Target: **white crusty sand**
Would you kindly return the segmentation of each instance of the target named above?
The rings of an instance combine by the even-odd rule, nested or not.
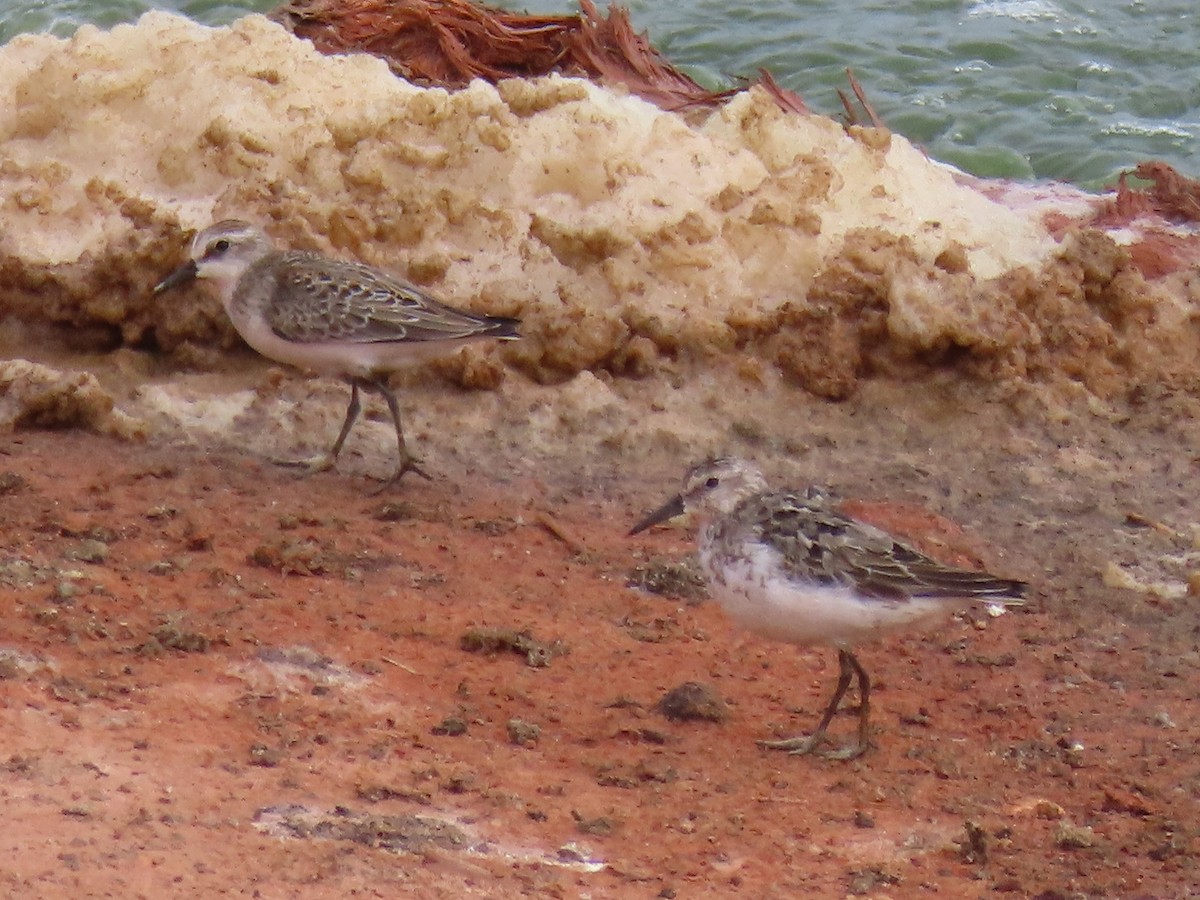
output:
[[[277,241],[388,267],[457,305],[523,318],[526,339],[498,351],[473,349],[435,370],[465,387],[502,389],[489,405],[476,397],[449,411],[462,437],[512,426],[511,444],[544,442],[549,451],[581,432],[601,441],[627,427],[692,444],[716,442],[736,413],[754,433],[773,434],[784,420],[775,412],[818,397],[846,398],[879,374],[903,381],[945,358],[992,382],[1059,381],[1105,397],[1141,379],[1168,378],[1194,365],[1193,287],[1146,285],[1110,237],[1093,231],[1052,238],[1040,207],[1003,205],[896,134],[781,112],[762,91],[752,89],[698,123],[583,81],[558,77],[472,86],[456,93],[410,85],[367,55],[327,57],[259,15],[212,29],[163,12],[108,31],[84,26],[71,39],[24,35],[0,49],[0,278],[0,302],[21,328],[0,328],[0,335],[36,333],[46,324],[68,326],[75,349],[164,351],[194,369],[224,371],[238,342],[217,303],[201,290],[155,300],[149,286],[179,262],[190,231],[232,215],[261,223]],[[87,363],[112,381],[155,370],[158,362],[123,365],[107,377],[104,356]],[[165,394],[140,411],[137,394],[114,387],[116,401],[160,421]],[[9,355],[47,358],[42,347],[6,342]],[[439,419],[433,390],[414,414]]]

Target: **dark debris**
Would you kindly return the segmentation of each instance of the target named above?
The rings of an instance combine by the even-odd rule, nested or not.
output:
[[[525,656],[528,665],[537,668],[546,667],[554,657],[565,655],[569,650],[559,639],[546,643],[537,639],[527,629],[519,631],[513,629],[480,627],[469,629],[460,636],[460,646],[464,651],[482,653],[492,655],[506,651]]]
[[[672,721],[698,721],[724,722],[729,715],[724,699],[710,686],[695,682],[686,682],[681,685],[668,691],[655,706],[656,710]]]

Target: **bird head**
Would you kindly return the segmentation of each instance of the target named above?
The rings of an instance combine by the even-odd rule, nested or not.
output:
[[[246,271],[255,263],[274,252],[274,248],[268,237],[258,228],[240,220],[225,220],[212,225],[196,234],[191,243],[189,260],[161,281],[153,290],[156,295],[196,279],[206,279],[215,283],[226,303],[232,294],[232,288]]]
[[[686,474],[681,492],[642,520],[630,532],[631,536],[684,513],[696,513],[707,518],[727,514],[746,498],[764,492],[767,488],[763,474],[750,462],[734,457],[721,457],[698,464]]]

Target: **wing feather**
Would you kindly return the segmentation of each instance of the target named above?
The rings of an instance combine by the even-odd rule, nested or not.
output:
[[[450,307],[412,285],[362,264],[335,261],[310,253],[292,252],[283,254],[275,264],[276,279],[273,294],[264,311],[271,329],[285,340],[301,343],[332,341],[366,343],[404,341],[452,340],[491,334],[501,337],[510,336],[515,320],[478,315]]]
[[[904,601],[914,598],[974,599],[1010,604],[1019,603],[1027,587],[1024,582],[999,578],[987,573],[945,565],[906,545],[884,531],[841,514],[823,492],[762,494],[741,504],[728,519],[726,528],[754,532],[754,539],[770,545],[776,551],[792,577],[824,584],[842,584],[853,587],[864,596],[891,602]]]

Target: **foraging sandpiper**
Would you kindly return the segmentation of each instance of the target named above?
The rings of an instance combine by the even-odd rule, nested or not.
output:
[[[704,521],[699,538],[699,561],[714,596],[738,624],[765,637],[800,645],[826,643],[837,647],[840,669],[837,685],[815,731],[810,736],[759,742],[761,746],[801,754],[812,753],[827,740],[826,731],[852,681],[857,679],[860,698],[857,742],[823,755],[838,759],[854,759],[867,750],[870,680],[850,647],[888,632],[951,613],[973,601],[1006,605],[1020,605],[1028,584],[942,564],[905,545],[882,530],[839,513],[826,493],[812,487],[806,491],[770,491],[758,468],[737,458],[721,458],[696,466],[686,475],[683,492],[635,525],[631,535],[686,512],[698,512]]]
[[[344,378],[351,385],[351,397],[341,430],[330,452],[301,464],[316,472],[332,468],[360,411],[359,390],[372,390],[384,396],[394,424],[400,465],[381,490],[411,470],[428,478],[406,447],[397,400],[385,377],[392,371],[418,361],[446,355],[468,341],[489,338],[508,340],[518,338],[518,319],[475,314],[450,307],[399,278],[363,264],[339,261],[309,252],[278,250],[260,229],[241,221],[226,219],[199,232],[191,242],[190,259],[154,287],[156,295],[197,278],[212,281],[235,328],[252,348],[271,359],[315,372]]]

